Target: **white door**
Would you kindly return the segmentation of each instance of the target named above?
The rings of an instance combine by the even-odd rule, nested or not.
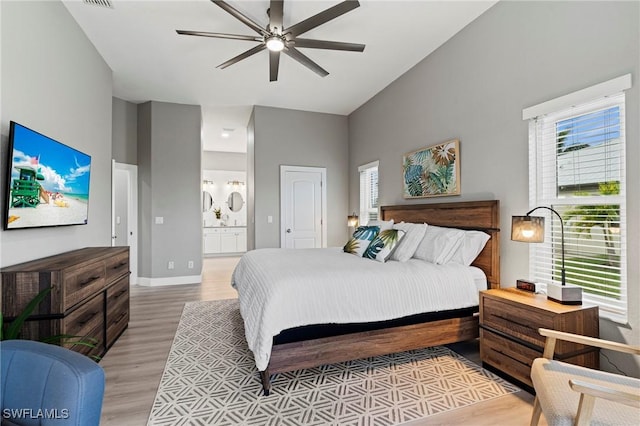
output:
[[[137,284],[137,181],[137,166],[113,162],[112,173],[112,246],[129,246],[130,254],[130,269],[131,273],[130,280],[131,284]]]
[[[324,183],[326,179],[326,169],[313,167],[281,166],[281,247],[288,248],[313,248],[326,247],[326,227],[324,218],[326,214],[326,189]]]

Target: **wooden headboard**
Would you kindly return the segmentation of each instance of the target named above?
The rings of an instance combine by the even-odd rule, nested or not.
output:
[[[498,200],[485,201],[456,202],[425,204],[410,204],[381,207],[382,219],[387,220],[393,219],[397,223],[401,222],[424,223],[432,225],[470,230],[477,230],[485,232],[491,236],[483,250],[472,264],[483,270],[487,276],[488,288],[500,288],[500,253],[499,204]]]

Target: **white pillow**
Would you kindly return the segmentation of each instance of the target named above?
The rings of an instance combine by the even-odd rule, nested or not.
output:
[[[483,249],[491,236],[481,231],[463,231],[464,235],[462,243],[452,256],[449,262],[454,263],[458,263],[466,266],[470,266]]]
[[[394,220],[392,219],[388,221],[378,220],[370,220],[367,224],[366,226],[378,226],[380,231],[381,232],[387,230],[392,229],[394,224]]]
[[[427,229],[427,224],[419,224],[402,222],[393,226],[394,229],[405,231],[405,235],[395,249],[391,255],[391,260],[394,260],[404,262],[408,261],[414,254],[424,236]]]
[[[438,264],[444,264],[450,261],[455,252],[461,246],[464,236],[464,231],[457,229],[440,227],[429,225],[426,230],[425,235],[418,247],[413,257],[433,263]]]

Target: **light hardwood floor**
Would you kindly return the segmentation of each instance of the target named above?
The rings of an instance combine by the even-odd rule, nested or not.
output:
[[[107,379],[101,425],[134,426],[146,424],[182,311],[185,302],[237,298],[237,293],[230,285],[231,274],[239,258],[235,257],[209,258],[204,260],[202,284],[157,287],[151,288],[131,286],[131,317],[129,327],[101,361]],[[528,392],[520,392],[409,423],[406,426],[439,425],[529,425],[533,398]],[[479,359],[477,342],[450,346],[455,350],[475,362]],[[542,420],[541,425],[547,424]]]

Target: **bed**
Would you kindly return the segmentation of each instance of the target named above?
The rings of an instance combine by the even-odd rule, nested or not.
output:
[[[312,249],[302,250],[264,249],[246,253],[236,269],[232,284],[238,289],[241,313],[245,324],[246,337],[260,373],[265,395],[269,395],[271,374],[313,367],[321,365],[474,339],[478,336],[478,290],[499,287],[499,201],[485,201],[389,206],[381,207],[382,219],[418,223],[486,232],[491,237],[470,267],[455,267],[451,265],[434,265],[414,258],[404,262],[381,263],[343,253],[338,249]],[[427,278],[437,284],[424,286]],[[456,294],[456,302],[450,302],[450,294]]]

